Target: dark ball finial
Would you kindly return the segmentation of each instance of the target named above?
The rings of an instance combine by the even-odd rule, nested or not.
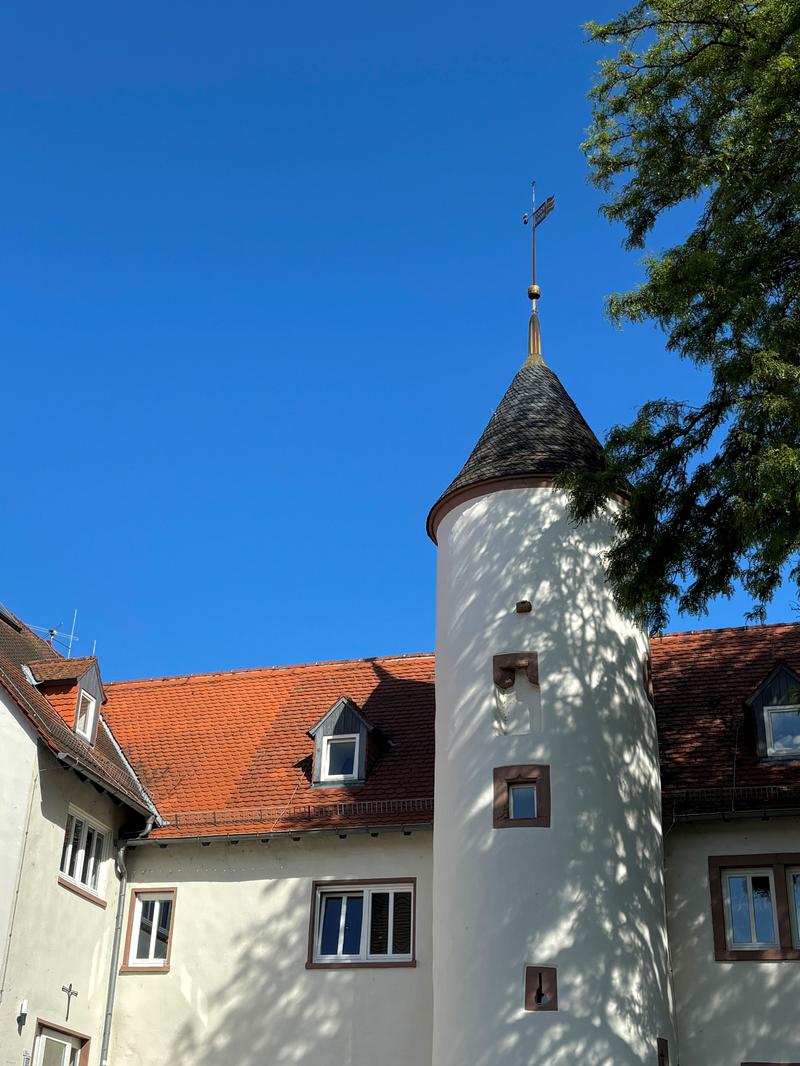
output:
[[[533,283],[528,289],[528,298],[532,300],[537,300],[541,298],[541,291],[539,286]]]

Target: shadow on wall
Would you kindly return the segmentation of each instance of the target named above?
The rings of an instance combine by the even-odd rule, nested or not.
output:
[[[290,848],[302,849],[304,844],[287,844],[280,855],[266,856],[271,844],[248,848],[251,858],[238,873],[236,848],[226,847],[227,868],[219,880],[251,879],[260,865],[269,881],[252,881],[247,898],[248,914],[230,914],[225,902],[230,896],[223,888],[205,896],[209,906],[203,925],[188,935],[200,939],[193,964],[188,957],[173,975],[180,987],[170,994],[180,997],[184,1021],[175,1028],[166,1027],[170,1040],[159,1061],[187,1066],[218,1066],[223,1062],[241,1066],[294,1066],[301,1063],[316,1066],[343,1066],[350,1063],[405,1066],[418,1059],[419,1037],[415,1035],[415,1004],[430,1002],[430,978],[418,969],[376,970],[306,970],[311,878],[290,876],[280,879],[280,868],[296,866]],[[380,843],[365,841],[360,860],[353,855],[351,876],[360,876],[370,848]],[[429,1064],[430,1019],[421,1028],[426,1051],[419,1066]],[[306,865],[317,861],[310,845],[304,860]],[[331,873],[318,863],[319,877]]]
[[[447,622],[439,644],[448,651],[437,662],[437,697],[456,711],[449,722],[437,721],[437,769],[477,803],[442,805],[437,777],[435,875],[438,892],[444,875],[452,886],[465,885],[461,914],[443,914],[460,901],[437,899],[433,923],[443,919],[453,940],[436,950],[459,985],[437,1012],[436,1065],[470,1062],[470,1066],[620,1066],[656,1063],[656,1037],[667,1036],[674,1047],[667,1006],[670,1001],[663,890],[661,820],[655,718],[642,690],[642,642],[635,629],[616,616],[606,589],[600,559],[608,544],[608,528],[600,521],[577,529],[567,522],[556,498],[507,490],[469,505],[458,517],[452,572],[443,579]],[[492,830],[491,791],[492,764],[551,763],[552,828]],[[491,736],[496,700],[491,663],[493,654],[533,650],[539,654],[542,730],[515,736]],[[542,1014],[522,1012],[524,964],[557,965],[559,1012]],[[515,602],[530,598],[532,613],[515,615]],[[516,688],[527,684],[518,672]]]

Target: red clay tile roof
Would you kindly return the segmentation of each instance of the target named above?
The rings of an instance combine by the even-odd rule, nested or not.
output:
[[[51,703],[41,690],[29,681],[22,668],[32,662],[64,662],[55,650],[4,607],[0,623],[0,683],[32,723],[41,739],[54,754],[66,756],[66,762],[98,780],[137,811],[151,813],[152,803],[116,745],[101,716],[94,746],[72,731],[65,718],[74,716],[75,686],[60,686],[70,690],[69,697],[61,692],[63,707],[59,705],[58,693]]]
[[[753,719],[743,704],[781,662],[800,674],[800,624],[780,624],[668,634],[652,640],[653,680],[659,732],[662,787],[666,814],[717,809],[754,810],[776,805],[800,806],[800,765],[796,763],[770,763],[758,759]]]
[[[153,834],[158,837],[263,834],[315,828],[426,824],[432,822],[434,706],[434,657],[428,654],[248,670],[108,684],[104,713],[131,763],[136,767],[168,826]],[[349,788],[310,787],[313,744],[306,732],[344,695],[350,698],[384,737],[393,742],[371,770],[364,786]]]
[[[36,660],[26,663],[37,682],[47,682],[76,680],[83,676],[93,665],[97,665],[96,657],[72,658],[65,659],[59,656],[55,658]]]

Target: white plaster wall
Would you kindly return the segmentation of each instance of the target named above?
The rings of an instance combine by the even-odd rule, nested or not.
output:
[[[114,1020],[111,1066],[217,1066],[221,1063],[255,1066],[430,1066],[432,1013],[431,944],[431,833],[422,830],[408,837],[401,834],[304,837],[295,842],[186,844],[132,849],[129,860],[133,886],[178,886],[170,972],[166,974],[120,974]],[[417,877],[417,968],[306,970],[312,880]]]
[[[436,778],[434,848],[434,1011],[433,1066],[634,1066],[656,1063],[656,1037],[673,1038],[670,1019],[656,728],[642,682],[643,635],[616,612],[604,582],[601,557],[611,535],[605,520],[576,530],[567,519],[564,496],[553,489],[507,489],[462,504],[445,516],[438,529]],[[517,763],[545,763],[551,766],[552,828],[492,829],[492,767]],[[518,672],[515,697],[530,704],[536,732],[499,736],[494,727],[496,692],[492,676],[492,655],[530,650],[538,652],[542,708]],[[523,974],[526,963],[558,967],[559,1012],[523,1012]],[[531,614],[515,614],[515,603],[526,598],[534,604]]]
[[[113,830],[120,822],[120,809],[73,773],[65,770],[40,746],[35,771],[33,805],[9,956],[6,989],[0,1008],[0,1066],[21,1066],[24,1051],[32,1051],[37,1018],[75,1030],[92,1038],[89,1066],[98,1066],[117,894],[117,882],[111,857],[105,862],[103,895],[108,906],[104,909],[57,884],[68,806],[72,803]],[[66,1021],[66,997],[60,988],[71,983],[78,992]],[[16,1022],[21,1000],[28,999],[28,1019],[23,1026]]]
[[[0,687],[0,812],[0,857],[0,934],[3,938],[0,948],[0,1000],[2,996],[2,971],[7,949],[9,927],[24,840],[36,758],[37,744],[35,731],[5,690]]]
[[[800,1000],[800,962],[715,962],[708,881],[708,856],[713,855],[786,852],[800,852],[800,818],[777,818],[769,820],[735,820],[729,823],[705,822],[676,826],[666,837],[666,869],[668,912],[681,1066],[740,1066],[741,1062],[792,1063],[800,1061],[800,1026],[797,1019]]]

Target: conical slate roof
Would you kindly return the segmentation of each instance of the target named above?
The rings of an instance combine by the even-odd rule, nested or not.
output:
[[[435,541],[436,527],[449,505],[479,486],[504,479],[522,479],[552,476],[568,469],[598,469],[602,464],[602,447],[554,372],[546,364],[527,361],[517,373],[462,470],[441,496],[430,512],[427,525],[429,534]]]

